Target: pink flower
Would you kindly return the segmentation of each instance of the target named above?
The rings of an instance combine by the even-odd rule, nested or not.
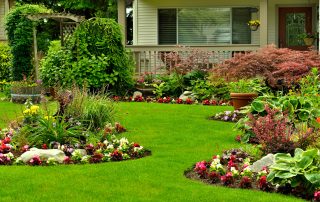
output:
[[[24,145],[21,150],[23,151],[21,152],[25,152],[29,150],[29,145]]]
[[[316,191],[314,194],[314,201],[318,202],[319,200],[320,202],[320,191]]]
[[[42,163],[42,162],[39,156],[37,155],[35,155],[31,160],[30,158],[29,164],[32,165],[41,165]]]

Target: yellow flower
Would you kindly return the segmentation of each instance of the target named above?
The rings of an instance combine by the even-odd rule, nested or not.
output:
[[[27,109],[23,111],[24,116],[25,115],[30,114],[31,110],[30,112],[30,109]]]
[[[30,110],[32,114],[36,114],[38,112],[39,108],[40,107],[36,105],[32,105],[30,108]]]
[[[52,116],[44,116],[44,119],[47,120],[53,120],[54,122],[55,118]]]

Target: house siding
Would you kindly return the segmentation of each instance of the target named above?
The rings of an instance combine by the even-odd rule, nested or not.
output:
[[[201,7],[222,7],[226,6],[239,7],[245,6],[246,7],[259,7],[259,0],[245,0],[241,1],[235,0],[231,1],[219,0],[214,1],[210,0],[199,0],[195,1],[187,0],[163,0],[159,1],[149,0],[136,0],[134,4],[134,35],[135,35],[133,43],[135,45],[158,45],[158,23],[157,10],[160,8],[174,8]],[[277,44],[278,38],[278,7],[291,6],[315,6],[318,0],[268,0],[268,43]],[[252,33],[252,44],[259,44],[259,30]],[[259,12],[253,14],[252,19],[259,19]]]

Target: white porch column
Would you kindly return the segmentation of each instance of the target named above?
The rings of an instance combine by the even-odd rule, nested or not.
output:
[[[4,15],[7,15],[9,11],[10,7],[10,6],[9,2],[10,4],[9,0],[4,0]],[[4,37],[5,37],[6,40],[7,38],[7,34],[6,33]]]
[[[125,45],[127,40],[126,37],[126,0],[119,0],[117,1],[118,11],[118,22],[120,25],[122,30],[123,40],[123,44]]]
[[[10,3],[9,5],[9,0],[5,0],[4,3],[5,3],[4,7],[5,5],[4,10],[5,8],[5,13],[6,15],[9,11],[9,7]]]
[[[268,0],[260,0],[260,34],[260,47],[263,47],[267,45],[268,43]]]

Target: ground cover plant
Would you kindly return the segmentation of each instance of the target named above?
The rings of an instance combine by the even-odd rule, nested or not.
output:
[[[128,132],[119,135],[125,136],[129,139],[133,139],[152,150],[152,156],[134,161],[114,162],[102,164],[38,167],[1,166],[0,171],[7,176],[0,183],[8,189],[0,189],[1,199],[12,200],[37,201],[54,201],[58,198],[62,201],[83,201],[94,200],[99,201],[109,198],[115,201],[197,201],[201,200],[230,201],[236,199],[240,201],[301,201],[292,197],[275,194],[259,193],[251,191],[210,186],[187,179],[183,175],[184,170],[196,162],[209,156],[213,153],[219,153],[224,150],[241,146],[234,139],[235,133],[228,129],[233,127],[233,123],[215,122],[205,119],[212,114],[233,109],[227,106],[209,108],[199,105],[167,105],[152,103],[118,103],[117,107],[119,110],[118,119],[127,128]],[[7,107],[0,104],[2,112]],[[16,108],[20,109],[20,105],[12,104]],[[5,105],[12,106],[6,101]]]

